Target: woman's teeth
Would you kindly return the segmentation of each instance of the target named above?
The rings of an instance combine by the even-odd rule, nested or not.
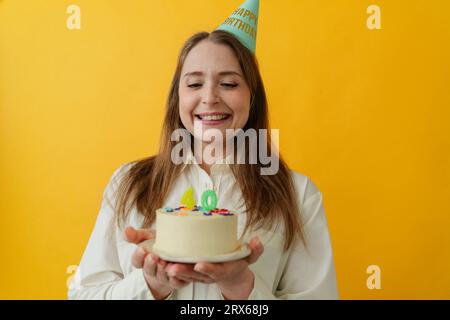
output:
[[[211,121],[216,121],[223,120],[229,117],[230,116],[225,114],[223,115],[205,115],[203,116],[197,115],[198,118],[202,120]]]

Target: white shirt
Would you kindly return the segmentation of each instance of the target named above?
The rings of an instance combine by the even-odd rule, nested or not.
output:
[[[287,252],[283,251],[283,226],[269,230],[257,230],[244,237],[244,241],[248,241],[253,235],[258,235],[264,247],[264,252],[256,262],[248,267],[254,274],[254,287],[248,300],[273,299],[338,299],[338,294],[332,250],[321,193],[312,181],[305,175],[292,171],[294,183],[298,197],[305,235],[309,247],[307,252],[299,240]],[[124,230],[119,228],[112,223],[114,216],[114,193],[123,174],[130,168],[131,164],[123,164],[113,174],[103,193],[103,199],[96,223],[68,292],[69,299],[154,299],[144,278],[142,269],[135,269],[131,263],[131,257],[137,246],[129,243],[124,238]],[[245,226],[245,208],[241,192],[228,165],[229,158],[212,165],[209,175],[190,157],[162,207],[178,207],[180,198],[189,187],[193,188],[197,201],[206,189],[214,189],[219,197],[217,206],[242,213],[238,216],[238,233],[240,237]],[[182,288],[174,290],[169,299],[189,300],[202,299],[224,299],[217,284],[192,283]],[[144,217],[133,207],[127,223],[135,228],[140,228]]]

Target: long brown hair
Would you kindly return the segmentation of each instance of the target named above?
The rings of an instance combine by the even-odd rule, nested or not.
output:
[[[228,45],[236,55],[252,95],[249,118],[243,130],[250,129],[269,129],[267,100],[256,57],[232,35],[223,31],[214,31],[210,33],[202,32],[195,34],[187,40],[180,52],[175,73],[173,77],[169,92],[159,151],[156,155],[132,162],[130,169],[124,176],[118,188],[116,207],[116,221],[120,227],[126,220],[133,205],[144,217],[143,228],[151,227],[156,218],[155,210],[162,206],[176,179],[181,173],[183,165],[175,165],[171,160],[171,151],[177,142],[171,140],[171,135],[174,130],[184,128],[179,115],[179,97],[178,92],[182,67],[189,52],[201,41],[206,39],[214,43]],[[271,229],[275,223],[284,222],[284,250],[288,250],[295,240],[300,239],[306,245],[298,201],[291,173],[280,154],[279,159],[279,171],[274,175],[261,175],[259,170],[265,166],[258,160],[256,164],[233,164],[229,166],[241,190],[246,207],[247,221],[244,233],[250,229],[267,228]],[[269,134],[265,143],[268,154],[273,150]]]

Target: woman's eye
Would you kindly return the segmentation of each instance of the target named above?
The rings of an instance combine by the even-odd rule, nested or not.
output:
[[[238,86],[238,84],[230,83],[223,83],[221,84],[223,87],[230,88],[234,88]],[[197,88],[203,85],[200,83],[195,83],[193,84],[188,85],[189,88]]]
[[[231,83],[223,83],[222,85],[226,87],[231,88],[237,87],[237,84]]]

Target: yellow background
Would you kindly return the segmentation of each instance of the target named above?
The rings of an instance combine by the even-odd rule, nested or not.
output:
[[[280,129],[281,150],[292,168],[309,176],[323,192],[336,263],[340,296],[344,299],[450,299],[450,293],[450,61],[450,3],[446,1],[320,0],[261,0],[257,52],[270,103],[272,127]],[[66,299],[67,267],[78,264],[97,216],[104,186],[119,164],[156,153],[166,97],[180,46],[193,32],[213,29],[241,4],[241,0],[142,1],[96,0],[0,0],[0,298]],[[366,26],[367,8],[371,3],[381,6],[382,30],[369,30]],[[71,3],[81,7],[81,30],[68,30],[66,9]],[[368,290],[366,267],[377,264],[381,269],[381,290]]]

